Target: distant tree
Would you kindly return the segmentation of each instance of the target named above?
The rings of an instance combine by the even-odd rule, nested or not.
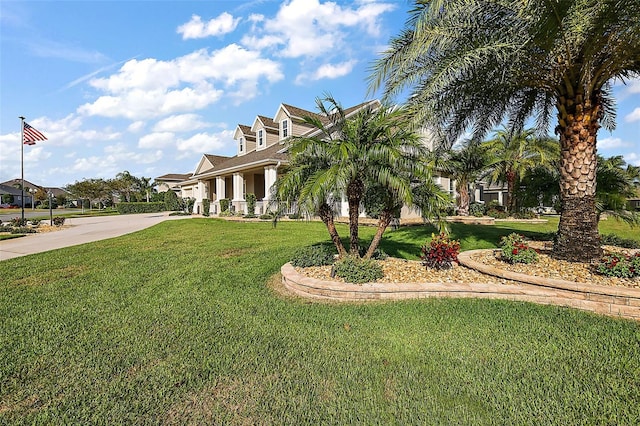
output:
[[[560,153],[559,141],[550,137],[538,137],[535,129],[527,129],[520,132],[513,132],[506,129],[501,129],[495,133],[494,137],[483,143],[483,145],[489,156],[489,177],[491,182],[507,183],[507,191],[506,212],[511,213],[517,212],[517,198],[514,191],[524,173],[536,167],[552,167],[557,166]]]

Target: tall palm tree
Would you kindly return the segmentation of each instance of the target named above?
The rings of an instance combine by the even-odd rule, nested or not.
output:
[[[301,169],[291,169],[296,171],[301,200],[314,200],[317,207],[331,194],[345,194],[348,205],[350,244],[349,250],[352,255],[359,256],[359,219],[363,198],[368,186],[377,185],[385,189],[394,202],[386,205],[386,209],[379,220],[377,233],[382,234],[392,219],[392,204],[403,203],[411,204],[413,198],[411,178],[417,175],[422,176],[424,164],[421,160],[426,151],[424,144],[405,119],[406,114],[403,108],[391,108],[373,101],[349,115],[333,97],[328,95],[315,101],[320,114],[304,117],[305,122],[316,128],[316,135],[311,137],[299,137],[291,139],[289,151],[294,164],[302,163],[296,157],[309,159],[315,157],[322,158],[309,168],[306,176]]]
[[[488,164],[486,148],[476,141],[470,140],[465,140],[459,148],[450,150],[439,155],[437,162],[439,169],[450,175],[450,177],[456,181],[456,191],[458,194],[457,205],[458,203],[458,214],[462,216],[468,216],[469,212],[470,196],[469,185],[475,182],[485,170]]]
[[[511,129],[522,129],[528,118],[534,115],[541,132],[548,130],[553,112],[557,114],[556,134],[560,137],[561,154],[560,171],[561,177],[560,192],[563,208],[553,255],[559,258],[575,261],[596,260],[601,254],[595,205],[597,160],[596,155],[597,131],[602,126],[611,130],[615,125],[614,104],[611,98],[611,82],[640,76],[640,2],[612,0],[517,1],[507,0],[415,0],[404,30],[391,40],[389,48],[372,67],[371,91],[385,84],[385,96],[395,96],[410,87],[409,102],[416,120],[444,128],[453,140],[470,128],[478,140],[506,119]]]
[[[491,182],[507,183],[507,196],[506,209],[508,213],[515,213],[517,209],[516,203],[515,190],[517,184],[526,171],[539,167],[552,167],[556,164],[559,157],[559,146],[558,141],[549,137],[537,137],[535,129],[527,129],[520,132],[512,132],[504,128],[495,133],[493,138],[483,143],[490,159],[489,164],[490,171],[488,175]]]

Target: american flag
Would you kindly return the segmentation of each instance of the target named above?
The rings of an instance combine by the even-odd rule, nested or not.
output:
[[[29,125],[28,123],[24,122],[23,132],[24,134],[24,138],[23,143],[27,145],[35,145],[36,141],[43,141],[47,139],[41,132]]]

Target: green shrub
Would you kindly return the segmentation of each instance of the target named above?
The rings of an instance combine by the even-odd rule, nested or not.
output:
[[[54,226],[58,226],[59,227],[64,225],[66,219],[65,217],[57,216],[55,217],[53,217],[53,222]]]
[[[304,247],[298,251],[296,255],[291,259],[291,263],[293,266],[300,267],[321,266],[333,264],[335,259],[335,250],[328,246],[322,245],[316,245]]]
[[[622,278],[632,278],[640,276],[640,252],[632,256],[617,253],[615,254],[611,254],[605,255],[597,266],[596,271],[601,274],[606,276]]]
[[[229,217],[234,215],[228,210],[223,210],[225,211],[221,211],[218,215],[220,217]]]
[[[221,216],[223,212],[229,212],[230,202],[230,200],[226,198],[224,198],[219,200],[220,210],[220,212]]]
[[[10,233],[13,234],[19,234],[36,233],[36,230],[32,228],[24,226],[21,226],[17,227],[11,227],[10,229]]]
[[[117,211],[121,214],[151,213],[162,212],[166,207],[166,203],[158,202],[152,202],[148,203],[144,202],[132,202],[126,203],[118,203],[116,206]]]
[[[203,216],[209,216],[210,214],[210,200],[208,199],[203,199],[202,203],[203,211]]]
[[[522,210],[524,211],[520,211],[513,214],[513,217],[517,219],[532,219],[536,218],[536,213],[530,210]]]
[[[502,250],[502,260],[511,263],[523,263],[528,264],[537,262],[538,258],[538,254],[536,250],[528,246],[523,236],[517,233],[513,233],[505,237],[501,237],[500,246]]]
[[[601,240],[601,244],[633,249],[640,248],[640,242],[636,240],[632,239],[628,239],[620,237],[615,234],[608,234],[604,235],[600,235]]]
[[[32,226],[37,227],[40,225],[41,221],[41,219],[31,219],[30,221]]]
[[[172,190],[168,191],[164,193],[164,198],[165,210],[168,211],[175,211],[180,210],[180,203],[176,193]]]
[[[16,217],[10,220],[10,222],[11,226],[16,227],[23,227],[27,225],[27,219],[25,218]]]
[[[288,215],[288,218],[294,220],[302,219],[303,218],[301,214],[297,213],[293,213]]]
[[[450,240],[448,236],[443,233],[438,235],[432,234],[432,239],[430,243],[422,246],[422,253],[421,257],[423,265],[428,268],[437,269],[448,269],[453,266],[453,262],[457,262],[457,257],[460,251],[460,242],[455,240]]]
[[[267,212],[259,216],[259,219],[264,220],[272,220],[276,217],[276,213],[269,211],[267,211]]]
[[[509,217],[509,214],[503,210],[495,209],[492,208],[487,210],[486,215],[497,219],[505,219]]]
[[[181,200],[182,208],[185,212],[189,213],[193,213],[193,209],[195,202],[195,198],[189,197],[188,197]]]
[[[373,259],[363,259],[353,256],[346,256],[334,262],[334,271],[336,276],[343,278],[346,282],[360,284],[362,283],[373,282],[383,277],[382,267]]]
[[[380,260],[384,260],[388,258],[389,256],[383,249],[377,248],[376,248],[373,253],[373,254],[370,259]],[[359,253],[361,258],[362,257],[364,256],[368,248],[364,247],[360,247]]]
[[[485,205],[481,203],[475,202],[470,204],[469,209],[469,214],[476,217],[482,217],[485,213]]]
[[[255,194],[251,193],[247,193],[245,199],[246,197],[247,213],[249,215],[255,215],[255,211],[257,198],[256,198]]]

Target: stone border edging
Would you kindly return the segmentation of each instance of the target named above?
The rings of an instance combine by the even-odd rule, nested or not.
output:
[[[588,287],[603,287],[585,284],[586,287],[570,289],[559,287],[522,282],[514,284],[458,283],[367,283],[362,285],[315,279],[298,273],[289,262],[281,267],[282,281],[284,286],[297,295],[308,298],[343,301],[400,300],[437,297],[498,299],[564,306],[595,312],[601,314],[629,319],[640,320],[640,290],[637,294],[628,296],[587,291]],[[613,294],[624,289],[611,289]]]

